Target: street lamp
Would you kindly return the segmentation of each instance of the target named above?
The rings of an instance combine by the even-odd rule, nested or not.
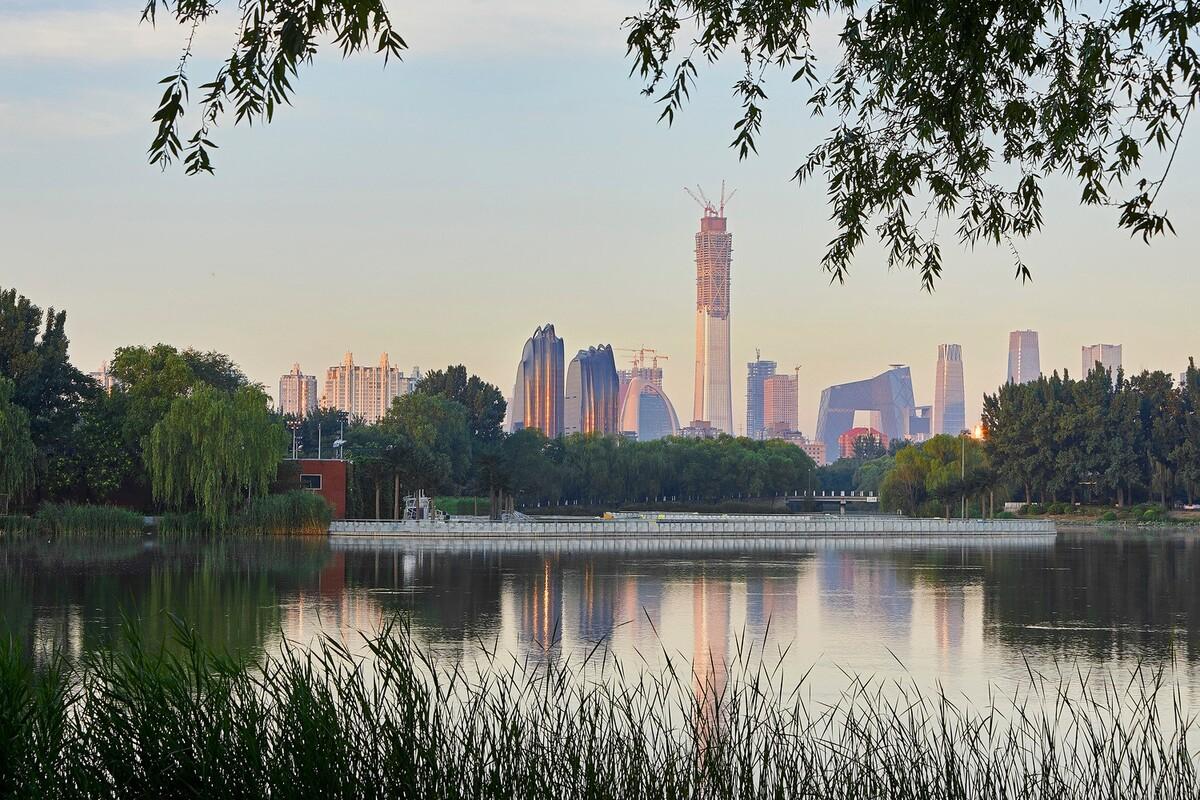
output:
[[[292,432],[292,459],[297,460],[298,440],[297,434],[302,424],[298,419],[292,419],[287,421],[287,426]]]

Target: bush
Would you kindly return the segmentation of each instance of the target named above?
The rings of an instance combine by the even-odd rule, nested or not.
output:
[[[1152,507],[1146,509],[1141,516],[1142,521],[1149,522],[1155,522],[1164,520],[1166,517],[1164,510],[1160,507]]]
[[[1017,515],[1012,512],[1008,511],[1000,511],[995,514],[995,519],[1015,519]]]
[[[1115,521],[1119,518],[1114,510],[1108,510],[1099,516],[1098,520],[1104,522]]]
[[[452,516],[473,515],[477,514],[486,516],[490,509],[490,500],[486,497],[435,497],[436,508],[444,513]]]
[[[145,528],[145,521],[143,515],[127,509],[110,506],[104,506],[46,503],[37,511],[36,520],[41,533],[54,536],[71,535],[101,535],[134,536],[142,534]]]
[[[253,500],[241,511],[235,515],[230,527],[232,532],[250,534],[288,534],[327,535],[332,516],[332,510],[326,500],[318,494],[306,491],[294,491],[281,494],[271,495]]]
[[[1062,515],[1068,513],[1068,506],[1064,503],[1053,503],[1046,509],[1046,513],[1052,515]]]

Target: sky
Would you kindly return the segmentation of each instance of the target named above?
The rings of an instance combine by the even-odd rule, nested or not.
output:
[[[728,146],[739,108],[730,91],[737,65],[723,63],[707,74],[673,127],[657,122],[657,110],[628,72],[620,20],[642,8],[638,0],[391,3],[392,13],[411,48],[403,63],[326,52],[302,70],[293,104],[266,126],[217,129],[216,176],[187,177],[146,163],[160,78],[172,70],[185,37],[174,24],[139,25],[140,0],[0,0],[0,286],[16,288],[40,306],[67,309],[72,361],[92,371],[120,345],[164,343],[225,352],[273,393],[293,362],[318,377],[349,350],[359,363],[376,364],[382,351],[406,370],[462,363],[509,394],[523,342],[539,324],[553,322],[569,353],[600,343],[664,352],[665,386],[682,420],[690,419],[695,297],[694,235],[701,212],[682,187],[737,188],[727,213],[734,238],[731,335],[736,426],[743,428],[745,367],[757,350],[786,370],[800,364],[800,424],[812,436],[822,387],[876,375],[893,363],[910,364],[918,404],[931,404],[938,343],[962,344],[969,421],[978,418],[982,396],[1005,380],[1008,331],[1029,328],[1040,331],[1042,368],[1080,370],[1082,344],[1122,343],[1126,369],[1182,371],[1200,344],[1195,315],[1200,143],[1185,138],[1163,197],[1179,234],[1147,245],[1116,229],[1116,210],[1077,207],[1078,189],[1062,180],[1047,182],[1044,231],[1019,244],[1033,283],[1015,281],[1009,251],[943,241],[945,274],[931,296],[908,270],[889,271],[877,243],[862,250],[845,285],[831,284],[819,261],[833,232],[821,182],[798,187],[789,177],[830,123],[806,116],[801,89],[774,75],[758,156],[741,161]],[[203,83],[231,39],[228,13],[201,33],[192,82]]]

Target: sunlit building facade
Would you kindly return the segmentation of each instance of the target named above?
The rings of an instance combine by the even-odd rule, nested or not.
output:
[[[554,326],[549,323],[537,328],[524,347],[514,383],[513,400],[510,416],[511,429],[515,431],[527,428],[536,428],[552,439],[562,434],[564,427],[564,394],[565,372],[563,340],[556,336]]]
[[[793,375],[773,375],[763,380],[763,424],[765,435],[769,437],[798,430],[798,377]]]
[[[872,439],[881,447],[885,449],[889,446],[889,437],[881,431],[871,427],[856,427],[843,432],[838,438],[838,451],[841,458],[852,458],[855,454],[855,445],[861,439]]]
[[[681,433],[676,411],[661,386],[645,378],[638,377],[633,379],[627,387],[621,407],[619,421],[619,428],[622,434],[641,441],[651,441]]]
[[[291,371],[281,376],[279,384],[278,409],[281,414],[297,417],[304,417],[316,410],[318,405],[317,380],[316,375],[307,375],[302,372],[299,363],[294,363]]]
[[[822,391],[815,438],[825,443],[827,453],[831,455],[840,452],[839,437],[855,425],[855,412],[866,412],[870,420],[870,427],[879,430],[890,440],[907,438],[912,427],[916,410],[910,371],[907,366],[894,366],[885,372],[869,379],[829,387]]]
[[[942,434],[959,435],[966,427],[964,378],[961,346],[957,344],[940,344],[938,348],[938,357],[936,370],[932,428],[933,435]]]
[[[717,431],[733,434],[730,363],[730,280],[732,249],[732,234],[727,231],[727,221],[720,211],[709,205],[700,221],[700,230],[695,237],[695,253],[697,273],[696,344],[693,413],[693,421],[707,421]]]
[[[1041,376],[1038,332],[1031,330],[1020,330],[1010,332],[1010,336],[1008,360],[1008,381],[1014,383],[1021,384],[1037,380]]]
[[[609,434],[618,433],[619,398],[620,386],[611,345],[604,345],[579,351],[569,364],[565,380],[564,403],[564,433]]]
[[[754,439],[762,439],[765,427],[764,416],[764,404],[763,385],[765,380],[775,374],[777,363],[769,360],[762,360],[756,350],[756,360],[747,364],[746,407],[746,425],[745,436]]]
[[[100,368],[98,371],[88,373],[89,377],[96,381],[105,392],[111,393],[119,384],[115,377],[109,372],[109,361],[102,361]]]
[[[1122,345],[1104,344],[1096,344],[1082,347],[1082,368],[1081,377],[1085,377],[1098,365],[1110,373],[1115,382],[1118,372],[1122,366]]]
[[[382,353],[377,367],[354,364],[353,354],[348,352],[340,365],[331,366],[327,370],[321,406],[342,411],[352,419],[360,419],[369,424],[375,423],[385,415],[396,398],[411,391],[418,377],[415,367],[412,376],[405,375],[399,368],[391,364],[387,353]]]

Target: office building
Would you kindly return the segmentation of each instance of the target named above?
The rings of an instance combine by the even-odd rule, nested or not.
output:
[[[881,431],[871,427],[854,427],[844,432],[838,436],[838,451],[841,458],[854,458],[856,443],[862,438],[874,439],[885,450],[889,445],[889,437]]]
[[[932,434],[933,406],[917,406],[910,418],[908,432],[905,438],[911,442],[918,443],[926,441]]]
[[[619,396],[619,382],[611,345],[604,345],[579,351],[569,364],[565,380],[564,405],[564,433],[569,434],[575,433],[592,434],[610,434],[618,432]]]
[[[281,376],[279,384],[278,409],[282,414],[297,417],[304,417],[316,410],[318,404],[317,385],[316,376],[303,374],[298,363],[294,363],[291,371]]]
[[[548,323],[537,328],[524,345],[514,384],[513,405],[510,417],[512,431],[535,427],[552,439],[562,434],[564,425],[564,342],[556,336],[554,326]]]
[[[623,407],[628,386],[636,378],[642,378],[657,387],[661,389],[663,385],[663,370],[658,363],[660,359],[666,360],[668,356],[660,354],[652,348],[642,348],[633,351],[632,364],[630,369],[618,370],[617,374],[620,386],[619,401],[619,407]]]
[[[770,437],[798,430],[798,376],[773,375],[764,379],[762,383],[763,393],[763,429],[766,436]]]
[[[661,387],[643,378],[634,378],[627,388],[621,407],[619,418],[619,427],[622,434],[641,441],[650,441],[680,434],[680,427],[677,415],[673,405]]]
[[[98,371],[88,373],[89,377],[96,381],[105,392],[110,393],[120,384],[109,371],[109,361],[102,361],[100,368]]]
[[[827,462],[827,452],[823,442],[808,439],[804,434],[798,431],[791,431],[777,436],[769,436],[770,439],[783,441],[798,447],[808,455],[814,461],[817,466],[824,466]]]
[[[1010,332],[1008,363],[1008,381],[1020,384],[1037,380],[1041,374],[1038,335],[1036,331],[1030,330],[1019,330]]]
[[[756,360],[747,364],[746,405],[746,425],[745,436],[754,439],[763,439],[764,427],[764,408],[763,385],[764,380],[775,374],[777,364],[773,361],[762,360],[756,349]]]
[[[1101,344],[1082,347],[1082,367],[1081,378],[1085,378],[1098,364],[1109,373],[1114,381],[1122,365],[1122,345]]]
[[[732,245],[732,234],[728,232],[723,197],[720,206],[715,206],[710,202],[703,203],[704,215],[700,221],[700,231],[695,235],[696,285],[696,346],[692,428],[703,429],[697,422],[707,422],[717,431],[733,435],[730,359],[730,280]]]
[[[957,344],[940,344],[938,348],[938,357],[936,370],[932,428],[933,435],[942,434],[959,435],[966,427],[964,378],[961,346]]]
[[[828,454],[840,452],[839,437],[848,429],[855,426],[855,412],[866,412],[871,420],[870,427],[879,430],[890,440],[907,438],[916,410],[909,367],[905,366],[894,366],[887,371],[869,379],[829,387],[822,392],[815,438],[824,443]]]
[[[322,407],[339,410],[345,413],[352,419],[360,419],[368,424],[373,424],[385,415],[396,398],[411,391],[415,383],[415,378],[404,374],[398,367],[391,365],[387,353],[382,354],[377,366],[366,366],[354,364],[352,353],[346,352],[342,364],[329,367],[326,372],[324,390],[321,400]]]

